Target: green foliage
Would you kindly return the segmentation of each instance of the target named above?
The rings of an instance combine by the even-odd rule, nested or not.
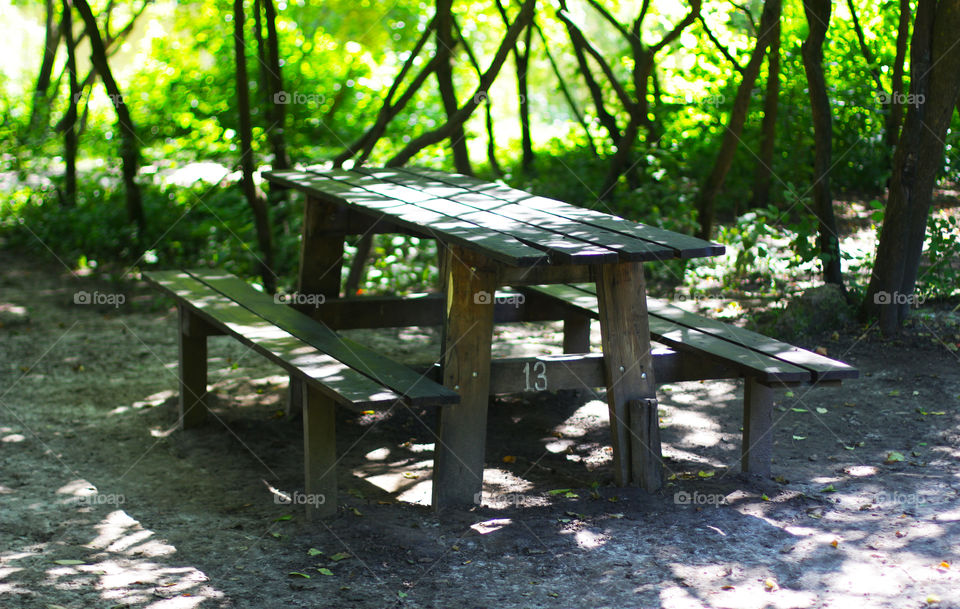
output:
[[[925,255],[927,265],[921,266],[917,292],[925,298],[949,298],[960,294],[960,222],[955,215],[931,215],[927,224]]]

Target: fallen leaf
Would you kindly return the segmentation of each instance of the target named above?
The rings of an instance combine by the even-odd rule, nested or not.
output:
[[[816,411],[818,414],[826,414],[829,412],[828,409],[820,407],[818,407],[817,406]]]
[[[719,589],[724,590],[733,590],[736,588],[732,585],[731,585],[727,584],[729,585],[724,585]]]
[[[332,571],[326,568],[318,568],[317,571],[321,574],[326,576],[330,576],[334,575]]]
[[[886,464],[891,464],[904,461],[905,459],[904,455],[896,451],[891,451],[887,456],[884,462]]]
[[[279,517],[274,520],[274,522],[288,521],[292,519],[292,515],[287,514],[289,515],[284,515]]]
[[[803,413],[808,412],[808,409],[804,408],[792,408],[791,410],[794,412]]]
[[[403,477],[410,479],[417,479],[419,476],[419,474],[412,472],[403,472]]]
[[[940,603],[940,599],[937,595],[931,594],[925,600],[928,605],[936,604]]]
[[[293,571],[288,573],[288,576],[294,576],[308,579],[312,577],[311,576],[307,574],[300,572]]]
[[[770,499],[766,494],[762,494],[760,498],[764,501],[770,501]]]
[[[764,588],[768,591],[773,592],[779,590],[779,586],[776,581],[771,578],[767,578],[764,582]]]
[[[349,553],[342,552],[334,554],[330,558],[330,559],[336,562],[352,557]]]
[[[808,437],[804,436],[793,435],[792,438],[793,440],[798,441],[804,440]]]
[[[900,391],[898,390],[891,390],[888,394],[888,396],[892,397],[896,397],[900,395]]]
[[[71,565],[78,565],[85,564],[85,561],[81,560],[69,559],[60,559],[54,561],[55,564],[68,566]]]
[[[578,494],[571,491],[572,492],[566,492],[564,495],[565,498],[579,498]]]
[[[714,476],[716,472],[712,471],[706,472],[707,471],[700,470],[697,475],[701,478],[710,478]]]
[[[815,348],[815,353],[816,353],[822,356],[827,356],[828,352],[826,347],[819,346]]]
[[[835,485],[831,484],[827,486],[823,488],[822,488],[820,492],[825,492],[823,493],[830,492],[837,492],[837,489],[833,486]]]
[[[557,489],[549,490],[547,493],[550,495],[558,495],[570,492],[572,490],[568,488],[564,489]]]
[[[839,540],[837,539],[835,539],[831,541],[830,544],[832,547],[837,548],[839,544]]]
[[[358,517],[362,517],[363,513],[358,509],[354,507],[350,507],[351,512],[356,516]]]
[[[503,463],[512,463],[516,462],[516,456],[511,455],[507,455],[502,458]]]
[[[946,561],[942,561],[938,566],[939,569],[944,570],[949,570],[951,567],[950,563]]]
[[[324,553],[320,550],[315,548],[311,548],[307,551],[309,556],[314,556],[321,555]]]

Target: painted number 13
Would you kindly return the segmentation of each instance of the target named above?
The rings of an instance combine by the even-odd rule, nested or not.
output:
[[[539,361],[534,363],[532,368],[529,362],[524,364],[523,371],[525,379],[525,391],[543,391],[547,390],[546,366],[544,362]]]

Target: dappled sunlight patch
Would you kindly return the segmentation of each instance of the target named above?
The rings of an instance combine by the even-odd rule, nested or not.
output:
[[[421,505],[429,505],[431,500],[432,484],[431,477],[433,463],[432,459],[410,463],[405,460],[388,463],[380,461],[367,463],[353,469],[352,474],[390,494],[394,494],[398,500]]]
[[[568,438],[577,438],[585,436],[591,431],[605,427],[608,423],[609,419],[608,405],[603,401],[594,399],[580,407],[562,423],[554,427],[553,431],[561,437]]]
[[[486,468],[484,472],[483,489],[482,493],[474,497],[474,503],[497,509],[503,509],[515,507],[527,507],[544,506],[549,504],[548,499],[535,491],[532,483],[506,470],[499,468]]]
[[[23,442],[26,438],[23,434],[15,433],[4,436],[0,438],[0,442],[7,443],[16,443]]]

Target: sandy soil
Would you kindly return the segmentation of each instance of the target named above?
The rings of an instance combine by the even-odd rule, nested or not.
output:
[[[184,433],[175,430],[176,326],[171,304],[141,285],[75,277],[62,268],[0,251],[0,608],[148,607],[153,608],[408,607],[495,608],[556,607],[960,607],[960,460],[960,359],[949,347],[960,342],[957,314],[924,310],[899,340],[887,341],[857,328],[807,341],[860,368],[864,376],[839,388],[800,389],[778,401],[774,480],[756,480],[738,474],[740,387],[736,381],[665,385],[660,394],[668,486],[657,495],[612,486],[605,403],[593,392],[496,400],[491,407],[483,505],[436,514],[423,504],[429,495],[432,414],[425,411],[359,416],[343,411],[338,420],[340,511],[332,520],[306,524],[301,510],[275,502],[275,492],[302,490],[300,421],[283,416],[285,379],[275,368],[231,339],[212,339],[210,368],[216,415],[206,427]],[[498,330],[500,353],[557,351],[556,326],[509,326]],[[358,335],[398,356],[427,357],[438,341],[433,328]],[[102,304],[75,304],[81,290]]]

